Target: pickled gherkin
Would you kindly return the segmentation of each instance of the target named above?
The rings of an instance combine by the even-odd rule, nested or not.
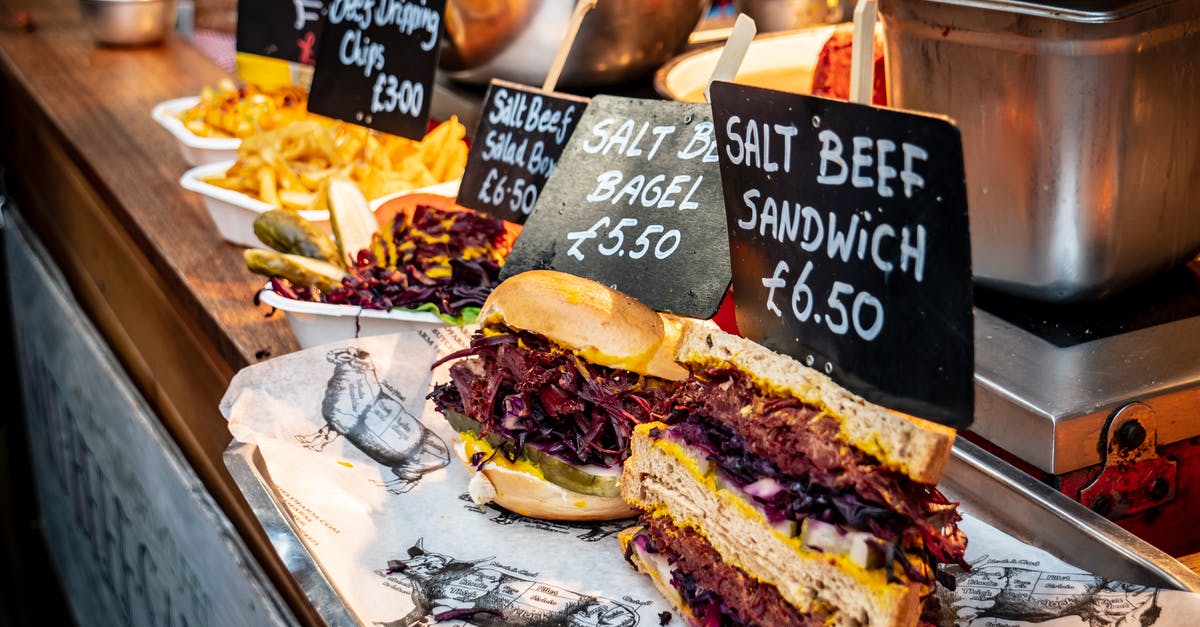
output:
[[[278,252],[306,257],[323,261],[336,265],[342,265],[337,247],[332,238],[316,225],[293,211],[278,209],[272,209],[259,214],[253,222],[253,229],[258,239],[271,248]]]
[[[606,497],[620,496],[619,472],[600,473],[592,472],[597,467],[581,467],[566,463],[530,445],[524,445],[520,455],[540,470],[547,481],[569,490],[583,494]],[[511,455],[515,446],[512,441],[496,433],[481,436],[481,425],[473,419],[459,412],[452,410],[447,410],[442,413],[455,431],[468,433],[507,455]]]
[[[243,253],[246,265],[251,272],[268,277],[281,277],[298,286],[313,286],[326,293],[342,286],[342,278],[348,275],[342,268],[327,262],[303,256],[262,249],[246,249]]]

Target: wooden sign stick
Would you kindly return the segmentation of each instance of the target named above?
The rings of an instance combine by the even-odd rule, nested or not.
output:
[[[598,0],[579,0],[576,5],[569,25],[563,40],[558,49],[554,60],[543,83],[542,90],[549,92],[554,91],[583,19],[590,10],[596,6]]]
[[[859,0],[854,12],[849,101],[860,104],[870,104],[872,100],[874,65],[874,37],[877,7],[877,0]]]
[[[756,25],[753,19],[743,13],[739,13],[731,32],[716,63],[711,76],[706,84],[704,92],[705,100],[709,101],[709,88],[714,80],[731,81],[735,78],[749,46],[756,34]]]

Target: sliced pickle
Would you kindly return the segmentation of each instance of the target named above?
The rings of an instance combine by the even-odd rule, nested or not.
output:
[[[605,473],[591,472],[589,468],[571,465],[531,446],[526,445],[523,451],[523,457],[540,469],[547,480],[566,489],[584,494],[608,497],[620,497],[619,469]],[[448,422],[456,431],[468,433],[478,438],[482,426],[477,421],[459,412],[446,409],[443,413]],[[514,447],[512,441],[497,434],[493,433],[482,439],[494,448],[510,452]]]
[[[478,422],[466,415],[450,409],[447,409],[442,412],[447,421],[454,430],[460,432],[466,432],[477,437],[480,431],[481,426]]]
[[[589,469],[569,464],[530,446],[526,446],[524,452],[527,458],[541,469],[546,479],[566,489],[585,494],[606,497],[620,497],[619,473],[605,474],[589,473]]]

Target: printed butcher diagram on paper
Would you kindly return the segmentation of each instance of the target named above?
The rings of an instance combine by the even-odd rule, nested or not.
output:
[[[403,406],[404,395],[379,379],[368,352],[354,348],[341,348],[328,351],[326,358],[335,368],[327,385],[322,404],[322,414],[326,423],[316,433],[295,436],[304,447],[319,452],[342,435],[359,450],[376,462],[388,468],[395,478],[380,483],[394,494],[409,492],[424,474],[443,468],[450,462],[449,450],[444,440],[430,430]]]
[[[1100,576],[1076,572],[1059,573],[1039,570],[1038,565],[1007,560],[990,560],[986,555],[975,561],[969,574],[956,566],[947,567],[946,571],[954,575],[957,583],[955,590],[939,589],[943,623],[964,626],[990,624],[996,619],[1038,623],[1065,617],[1077,618],[1090,627],[1148,627],[1156,623],[1161,610],[1155,589],[1111,580]]]
[[[633,627],[639,623],[638,615],[634,609],[613,600],[580,594],[556,585],[537,581],[525,573],[518,574],[493,562],[493,557],[467,560],[425,550],[421,539],[408,549],[406,559],[389,561],[387,570],[378,571],[390,587],[409,591],[414,607],[407,615],[394,621],[376,624],[382,627],[408,627],[455,619],[483,627],[506,625],[533,627],[552,625],[570,627]]]

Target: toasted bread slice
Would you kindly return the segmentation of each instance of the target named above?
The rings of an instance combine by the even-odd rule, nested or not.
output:
[[[956,432],[950,427],[897,413],[868,402],[840,386],[827,376],[795,360],[742,337],[732,335],[708,325],[685,323],[676,353],[676,361],[694,370],[729,364],[748,374],[764,393],[782,396],[793,396],[820,409],[839,421],[841,436],[845,442],[880,460],[884,467],[902,473],[918,483],[937,484],[950,455]]]

